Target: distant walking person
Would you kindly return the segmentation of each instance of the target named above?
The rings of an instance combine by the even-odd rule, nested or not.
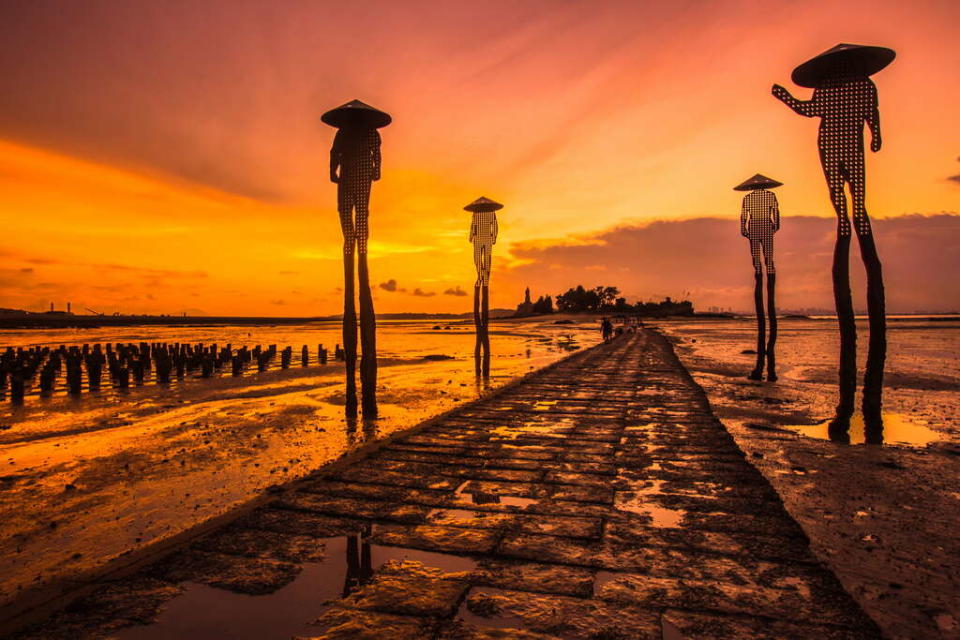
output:
[[[841,339],[839,375],[840,397],[833,426],[834,430],[847,431],[853,413],[856,384],[856,331],[849,277],[849,252],[851,228],[844,185],[849,185],[853,211],[853,228],[856,232],[867,277],[867,300],[870,334],[862,403],[868,441],[882,439],[881,401],[886,345],[885,303],[882,270],[865,203],[864,124],[871,130],[871,151],[878,152],[882,143],[876,86],[868,77],[889,65],[895,57],[895,51],[883,47],[840,44],[797,67],[791,75],[797,85],[814,88],[812,99],[807,101],[798,100],[780,85],[773,85],[772,94],[800,115],[820,118],[818,142],[821,163],[838,220],[837,235],[833,263],[833,286]]]
[[[774,234],[780,229],[780,215],[778,202],[774,193],[769,190],[783,184],[759,173],[734,188],[739,191],[750,191],[742,200],[740,223],[741,234],[748,239],[754,268],[755,284],[754,294],[758,332],[756,365],[748,377],[754,380],[762,380],[765,362],[767,367],[767,380],[777,381],[774,350],[777,334],[777,321],[775,307],[775,286],[776,280],[773,247]],[[766,269],[767,285],[767,309],[764,308],[763,289],[764,268]],[[767,323],[764,318],[769,319],[769,337],[765,336]]]
[[[601,323],[601,328],[602,338],[605,342],[610,340],[613,334],[613,325],[609,318],[603,317]]]
[[[354,250],[357,254],[357,280],[359,284],[360,332],[362,353],[360,366],[363,414],[367,418],[377,417],[376,388],[376,325],[368,273],[367,256],[369,205],[372,182],[381,179],[381,139],[377,129],[391,123],[391,116],[358,100],[354,100],[323,114],[322,121],[338,129],[330,153],[330,180],[338,185],[338,208],[344,240],[344,316],[343,323],[344,357],[346,368],[346,406],[348,414],[355,414],[357,405],[355,375],[357,344],[357,321],[354,303]]]

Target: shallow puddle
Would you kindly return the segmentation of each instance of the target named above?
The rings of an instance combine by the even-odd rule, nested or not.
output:
[[[883,417],[883,429],[881,433],[870,435],[870,444],[889,444],[913,446],[925,446],[940,439],[940,434],[926,426],[922,420],[912,419],[903,414],[893,413],[885,413]],[[786,428],[805,436],[849,444],[866,444],[868,440],[862,414],[857,414],[851,419],[849,431],[845,434],[831,433],[830,420],[813,425],[787,425]]]
[[[234,640],[288,640],[292,637],[317,635],[309,625],[335,602],[371,580],[378,569],[389,561],[415,561],[450,572],[470,571],[476,568],[475,561],[467,557],[403,548],[366,544],[350,544],[352,536],[325,538],[325,558],[322,562],[304,563],[300,573],[294,581],[271,594],[255,595],[236,593],[202,584],[187,583],[185,592],[165,605],[157,621],[152,625],[128,627],[108,637],[115,640],[180,640],[184,638],[220,638]]]
[[[661,630],[662,640],[689,640],[672,622],[670,622],[665,616],[661,616]]]
[[[680,527],[687,511],[666,508],[650,501],[650,497],[659,493],[663,481],[653,481],[655,485],[648,490],[616,492],[614,505],[616,509],[623,511],[651,517],[650,526],[658,528],[675,528]]]

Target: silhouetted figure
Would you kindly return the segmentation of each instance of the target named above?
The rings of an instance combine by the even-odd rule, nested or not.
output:
[[[775,287],[776,279],[773,252],[773,237],[780,227],[780,216],[777,198],[769,189],[779,187],[781,183],[758,173],[733,189],[740,191],[750,191],[742,200],[740,223],[741,234],[748,239],[754,268],[755,285],[754,294],[758,332],[756,366],[748,377],[753,380],[762,380],[765,362],[767,367],[767,380],[776,381],[774,348],[777,335],[777,321],[775,307]],[[763,289],[764,267],[767,279],[767,309],[764,308]],[[767,319],[769,323],[769,338],[766,334]]]
[[[605,342],[610,340],[613,334],[613,325],[610,319],[606,317],[603,317],[601,323],[601,328],[602,338]]]
[[[489,285],[492,255],[492,248],[496,241],[498,232],[496,213],[503,205],[485,197],[480,197],[463,208],[473,214],[468,240],[474,244],[474,257],[477,274],[474,291],[474,316],[476,331],[475,356],[475,367],[477,376],[489,377],[490,368],[490,351],[488,325],[489,315]]]
[[[361,359],[360,366],[363,413],[369,419],[377,416],[376,390],[377,371],[376,354],[376,326],[367,263],[369,201],[372,182],[380,179],[381,170],[380,137],[377,129],[391,124],[391,116],[358,100],[354,100],[324,114],[321,121],[338,128],[330,153],[330,180],[338,185],[338,208],[344,240],[344,308],[343,331],[347,394],[346,407],[348,413],[355,413],[357,406],[355,376],[357,345],[357,322],[354,304],[354,251],[357,251],[357,277],[359,288]]]
[[[851,228],[844,185],[849,185],[853,211],[853,227],[856,232],[867,277],[867,295],[870,335],[863,393],[863,413],[869,441],[877,439],[877,433],[882,433],[882,386],[886,348],[884,291],[881,266],[865,205],[864,124],[870,129],[872,137],[870,147],[874,153],[882,148],[877,93],[869,76],[886,67],[896,56],[893,50],[881,47],[840,44],[799,66],[793,71],[792,78],[797,85],[814,88],[812,100],[800,101],[779,85],[773,85],[772,94],[800,115],[821,118],[818,141],[821,162],[838,220],[837,236],[833,264],[833,283],[841,340],[839,375],[840,396],[835,421],[840,428],[848,428],[853,411],[856,385],[856,331],[849,279],[849,251]]]

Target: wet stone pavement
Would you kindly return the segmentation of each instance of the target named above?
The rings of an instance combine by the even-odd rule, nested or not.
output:
[[[597,640],[708,638],[876,638],[880,633],[809,549],[808,541],[767,482],[744,457],[662,337],[648,330],[581,352],[485,400],[467,406],[389,443],[355,463],[321,471],[276,493],[269,503],[125,578],[106,583],[39,626],[20,632],[19,638],[264,638],[478,640],[495,638]]]

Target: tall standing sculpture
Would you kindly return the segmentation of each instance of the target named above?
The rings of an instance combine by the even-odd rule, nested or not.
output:
[[[755,368],[748,377],[754,380],[762,380],[766,360],[768,381],[777,381],[774,350],[777,334],[777,322],[775,306],[775,288],[776,278],[773,251],[773,236],[780,227],[780,214],[776,195],[768,190],[783,184],[758,173],[734,188],[739,191],[750,191],[742,200],[740,223],[741,234],[748,239],[755,273],[755,283],[754,296],[758,327],[757,356]],[[763,275],[765,266],[767,281],[767,308],[765,313],[763,293]],[[769,337],[765,336],[767,321],[769,325]]]
[[[488,327],[489,311],[489,287],[492,253],[492,247],[496,242],[498,230],[496,212],[504,206],[485,197],[481,197],[463,208],[473,213],[469,238],[474,247],[474,259],[477,272],[477,278],[474,290],[474,317],[476,330],[475,359],[476,376],[489,377],[490,365],[490,351]]]
[[[357,320],[354,302],[354,252],[357,252],[357,280],[359,284],[360,336],[362,353],[360,367],[363,415],[367,418],[375,418],[377,414],[376,392],[377,374],[376,349],[376,324],[368,273],[367,256],[369,201],[372,182],[381,179],[381,140],[377,129],[391,124],[391,116],[358,100],[354,100],[323,114],[321,119],[325,123],[338,129],[330,153],[330,180],[338,185],[338,208],[344,240],[344,302],[343,335],[346,373],[346,406],[348,414],[356,414],[357,402],[355,375],[357,347]]]
[[[847,430],[853,413],[856,384],[856,331],[849,278],[849,253],[851,228],[844,185],[849,185],[853,211],[853,227],[856,232],[867,277],[867,296],[870,336],[863,390],[863,414],[869,442],[883,436],[881,410],[883,373],[886,352],[884,291],[881,266],[865,204],[864,123],[870,129],[872,136],[870,147],[874,153],[881,149],[881,138],[877,91],[869,76],[885,68],[895,57],[895,51],[883,47],[840,44],[797,67],[791,75],[797,85],[814,88],[812,99],[807,101],[798,100],[780,85],[773,85],[772,93],[799,115],[821,118],[818,141],[820,159],[838,221],[837,235],[832,270],[834,294],[840,332],[839,401],[832,428]]]

